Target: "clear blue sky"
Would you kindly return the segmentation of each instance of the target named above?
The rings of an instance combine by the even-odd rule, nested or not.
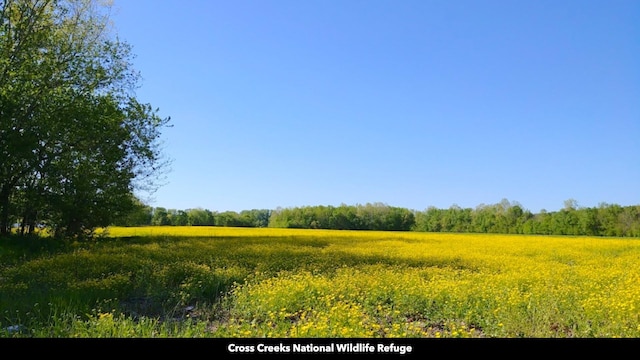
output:
[[[569,198],[588,208],[603,202],[624,205],[640,204],[640,1],[604,0],[511,0],[507,1],[437,0],[223,0],[116,0],[113,18],[119,37],[132,45],[136,57],[134,66],[144,77],[138,98],[159,108],[161,117],[171,116],[173,127],[164,131],[165,153],[174,160],[169,174],[150,205],[178,209],[202,207],[214,211],[264,209],[313,205],[351,205],[377,202],[417,210],[499,203],[504,197],[534,212],[559,210]]]

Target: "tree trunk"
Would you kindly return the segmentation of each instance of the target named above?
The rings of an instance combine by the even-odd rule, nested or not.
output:
[[[9,190],[7,186],[4,186],[0,192],[0,234],[5,235],[9,234],[10,230],[9,217],[9,207],[10,203],[9,198]]]

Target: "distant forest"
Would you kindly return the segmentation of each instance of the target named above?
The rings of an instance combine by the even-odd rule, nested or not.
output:
[[[464,208],[454,205],[447,209],[432,207],[419,211],[396,207],[381,203],[368,203],[364,205],[310,206],[287,208],[216,212],[201,208],[181,210],[147,206],[140,203],[137,209],[113,224],[119,226],[212,226],[245,227],[301,228],[314,229],[365,230],[437,232],[561,235],[579,235],[625,237],[640,237],[640,205],[626,206],[602,203],[597,207],[578,207],[575,200],[566,200],[563,209],[553,212],[541,211],[535,214],[525,209],[518,203],[505,200],[493,205],[480,205],[475,208]]]

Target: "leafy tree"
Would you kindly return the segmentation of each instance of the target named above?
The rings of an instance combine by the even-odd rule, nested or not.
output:
[[[472,216],[472,225],[473,231],[481,233],[493,232],[495,228],[497,220],[496,212],[494,206],[492,206],[481,204],[475,210]]]
[[[409,231],[415,224],[415,214],[410,210],[398,207],[390,207],[384,222],[385,224],[382,230],[401,231]]]
[[[226,211],[221,213],[216,214],[215,219],[215,225],[218,226],[232,227],[243,226],[238,213],[234,211]]]
[[[184,226],[188,225],[188,215],[186,211],[182,210],[170,210],[170,215],[171,225],[178,226]]]
[[[535,219],[538,219],[539,225],[538,230],[535,234],[549,235],[554,234],[553,223],[553,213],[549,213],[543,208]]]
[[[262,210],[256,209],[251,210],[244,210],[239,213],[240,222],[242,223],[242,226],[251,227],[267,227],[269,224],[269,219],[272,211],[263,209]]]
[[[146,226],[152,224],[153,214],[153,208],[143,203],[138,199],[134,198],[133,200],[134,206],[132,210],[126,213],[121,217],[115,220],[114,225],[119,226]]]
[[[578,215],[579,219],[578,220],[579,233],[582,235],[590,235],[588,236],[599,235],[601,232],[600,226],[597,214],[598,212],[596,208],[587,208],[581,210]]]
[[[623,214],[622,213],[619,219],[624,229],[625,236],[632,236],[636,237],[640,236],[640,204],[635,206],[631,206],[625,207]]]
[[[530,212],[523,209],[521,205],[517,203],[512,203],[510,207],[507,210],[505,215],[507,224],[507,233],[523,233],[523,226],[526,221],[532,216]]]
[[[205,209],[199,208],[194,209],[190,209],[186,210],[188,218],[188,224],[195,226],[211,226],[215,225],[214,214],[210,211]]]
[[[333,209],[331,220],[333,225],[333,229],[344,230],[353,230],[360,229],[362,226],[357,215],[357,211],[354,206],[349,206],[345,204],[341,204],[341,205]]]
[[[150,105],[140,103],[133,92],[139,81],[139,76],[131,67],[131,47],[113,35],[109,26],[109,7],[105,2],[89,0],[0,0],[0,159],[0,233],[8,233],[12,224],[18,219],[29,230],[38,222],[49,226],[57,236],[79,236],[91,233],[94,228],[108,225],[136,208],[133,191],[153,191],[158,185],[155,175],[166,168],[159,146],[160,129],[168,124],[169,119],[161,119]]]
[[[430,206],[423,212],[418,213],[415,218],[415,224],[414,228],[419,231],[434,232],[438,232],[443,231],[441,218],[444,211],[433,206]]]
[[[169,213],[166,208],[162,207],[156,207],[153,212],[152,219],[152,225],[161,226],[170,225],[171,221],[169,217]]]
[[[385,227],[384,223],[385,223],[389,208],[386,204],[377,202],[375,203],[368,203],[364,205],[357,206],[357,214],[364,229],[369,230],[381,230]]]

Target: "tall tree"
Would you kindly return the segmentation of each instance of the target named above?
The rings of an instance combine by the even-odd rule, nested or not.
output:
[[[75,236],[89,233],[96,227],[109,225],[115,219],[135,206],[133,191],[142,189],[153,190],[156,185],[154,176],[165,167],[159,145],[160,131],[170,120],[160,118],[152,107],[137,100],[134,92],[140,77],[131,67],[131,47],[116,37],[111,30],[109,16],[110,7],[107,2],[90,0],[0,0],[0,159],[0,233],[7,233],[13,223],[19,220],[24,224],[38,222],[50,226],[59,236]]]

